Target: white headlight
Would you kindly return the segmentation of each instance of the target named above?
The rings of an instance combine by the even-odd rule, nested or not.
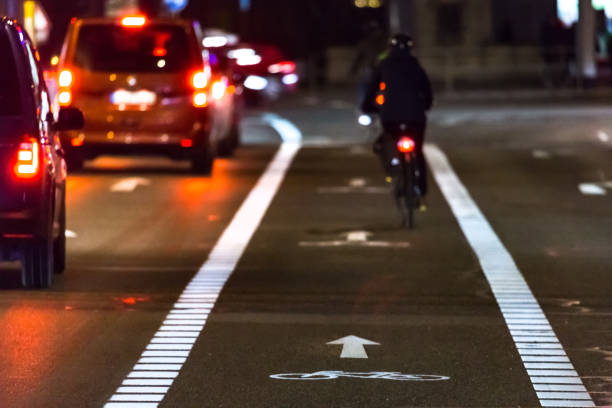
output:
[[[259,76],[253,75],[249,75],[244,82],[244,86],[249,89],[254,90],[258,90],[258,91],[262,90],[266,88],[268,84],[268,80],[265,78]]]
[[[370,126],[372,123],[372,117],[366,114],[361,114],[358,119],[358,123],[362,126]]]

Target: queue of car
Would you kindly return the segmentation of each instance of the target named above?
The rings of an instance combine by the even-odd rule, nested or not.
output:
[[[195,22],[165,18],[150,19],[141,14],[116,18],[72,19],[59,57],[55,58],[55,70],[50,74],[42,72],[39,55],[19,22],[5,18],[0,23],[0,55],[4,56],[0,69],[0,162],[4,167],[0,175],[0,261],[20,262],[22,267],[22,285],[31,288],[46,288],[52,284],[54,275],[64,271],[66,260],[66,181],[68,172],[80,170],[86,161],[101,155],[116,154],[157,154],[180,160],[190,160],[193,173],[211,173],[215,156],[230,156],[240,143],[239,125],[245,101],[269,99],[295,87],[298,80],[295,63],[285,60],[276,47],[239,43],[237,37],[229,41],[212,41]]]

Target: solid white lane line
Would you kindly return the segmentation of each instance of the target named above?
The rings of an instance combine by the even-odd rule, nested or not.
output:
[[[129,402],[110,402],[105,405],[105,408],[158,408],[158,403]]]
[[[435,179],[447,201],[465,236],[477,257],[510,332],[517,330],[547,330],[550,334],[546,336],[531,335],[523,336],[511,335],[520,356],[532,355],[532,350],[558,350],[561,354],[556,355],[566,356],[562,346],[556,337],[548,320],[542,312],[539,304],[513,259],[452,168],[445,155],[436,145],[425,145],[425,153]],[[533,383],[535,377],[571,377],[578,381],[578,385],[583,385],[571,362],[531,362],[523,360],[524,367]],[[594,406],[589,394],[584,392],[567,392],[551,393],[538,391],[534,388],[542,405],[553,399],[560,403],[569,403],[579,398],[588,406]],[[537,317],[527,316],[517,317],[514,310],[528,307]]]
[[[278,117],[269,117],[268,121],[281,135],[285,141],[280,147],[276,155],[263,174],[215,245],[208,258],[169,312],[162,326],[141,355],[139,361],[148,357],[144,354],[153,351],[190,351],[198,337],[169,337],[163,333],[172,333],[175,328],[187,329],[201,333],[207,319],[174,319],[175,314],[210,313],[225,284],[231,275],[260,224],[279,188],[295,156],[301,147],[299,130],[288,122]],[[138,362],[126,378],[176,378],[184,364],[146,364]],[[155,395],[123,394],[117,391],[110,399],[104,408],[112,408],[112,401],[147,402],[161,402],[167,393]],[[191,290],[202,286],[209,285],[216,287],[216,291],[209,287],[210,293],[199,294],[194,299]],[[159,397],[159,400],[142,399]],[[283,131],[288,133],[283,136]]]

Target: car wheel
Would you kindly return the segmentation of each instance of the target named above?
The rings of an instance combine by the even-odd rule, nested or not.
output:
[[[53,283],[53,241],[50,235],[42,239],[38,239],[26,245],[23,250],[23,264],[22,281],[24,286],[28,288],[48,288]]]
[[[65,158],[67,166],[69,172],[76,172],[82,170],[84,166],[84,161],[82,157],[76,155],[72,155],[70,156]]]
[[[212,171],[214,160],[214,156],[209,148],[204,151],[198,150],[194,151],[193,155],[191,159],[191,163],[192,171],[197,174],[201,174],[210,175]]]
[[[63,273],[65,271],[66,263],[66,213],[65,194],[64,197],[59,222],[59,235],[55,240],[53,246],[54,273],[59,274]]]

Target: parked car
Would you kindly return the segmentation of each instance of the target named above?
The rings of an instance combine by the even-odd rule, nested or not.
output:
[[[104,154],[136,154],[153,153],[191,161],[193,170],[199,173],[210,173],[217,152],[230,153],[231,116],[225,98],[225,83],[214,82],[207,52],[202,47],[198,25],[189,21],[177,19],[151,19],[138,15],[119,18],[98,18],[73,20],[65,40],[58,68],[58,101],[61,106],[75,106],[82,110],[86,118],[85,128],[78,132],[63,132],[61,137],[66,146],[68,166],[74,169],[80,168],[85,160]]]
[[[22,282],[25,287],[46,288],[52,284],[54,273],[61,273],[65,270],[66,185],[67,169],[57,132],[61,130],[77,129],[83,126],[83,115],[78,109],[64,108],[55,116],[40,67],[38,54],[24,29],[16,21],[3,18],[0,22],[0,93],[0,177],[0,261],[22,261]]]

